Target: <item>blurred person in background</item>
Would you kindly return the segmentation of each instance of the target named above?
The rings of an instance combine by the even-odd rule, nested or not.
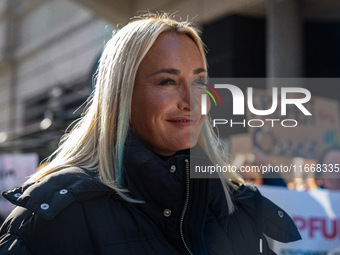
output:
[[[98,255],[115,254],[232,254],[236,255],[253,254],[274,254],[268,246],[265,235],[282,242],[288,242],[300,239],[299,233],[290,217],[281,209],[260,194],[256,187],[245,185],[243,179],[233,173],[222,174],[217,178],[190,178],[189,163],[194,159],[210,164],[226,165],[220,145],[212,130],[209,120],[200,111],[201,88],[207,76],[207,68],[203,45],[197,32],[188,21],[179,22],[165,14],[159,15],[148,14],[131,22],[115,33],[104,49],[98,70],[95,90],[84,115],[70,132],[65,135],[60,146],[48,161],[47,165],[20,187],[4,193],[5,197],[17,206],[2,226],[0,232],[0,254],[44,254],[94,254]]]
[[[319,163],[321,164],[323,169],[325,169],[326,170],[316,174],[316,180],[319,187],[322,188],[332,190],[340,190],[340,149],[339,147],[335,147],[325,151]]]
[[[262,185],[263,183],[262,175],[260,171],[258,171],[259,167],[258,169],[259,164],[257,163],[255,154],[251,153],[247,153],[249,154],[237,154],[232,164],[232,165],[236,167],[245,182],[254,184],[255,185]]]
[[[280,173],[276,172],[270,172],[262,174],[261,170],[262,166],[266,166],[270,165],[267,155],[255,150],[254,152],[248,154],[240,164],[242,165],[236,164],[240,174],[245,182],[251,183],[257,185],[265,185],[278,186],[287,187],[285,180],[282,177]],[[243,170],[241,172],[241,165]],[[234,163],[231,165],[235,165],[235,161]]]

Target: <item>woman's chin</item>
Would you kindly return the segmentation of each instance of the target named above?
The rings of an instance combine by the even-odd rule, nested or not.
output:
[[[191,149],[192,148],[197,145],[197,143],[198,139],[190,139],[190,141],[185,142],[187,143],[182,143],[179,147],[180,149],[179,150]]]

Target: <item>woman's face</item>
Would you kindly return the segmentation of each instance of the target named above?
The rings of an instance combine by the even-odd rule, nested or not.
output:
[[[201,107],[200,103],[201,91],[198,87],[201,87],[206,75],[201,54],[195,43],[186,35],[173,32],[161,33],[151,48],[142,61],[137,72],[135,82],[132,100],[131,119],[131,125],[133,133],[142,141],[145,146],[157,153],[162,155],[169,156],[180,150],[190,148],[196,144],[205,119],[201,114]]]

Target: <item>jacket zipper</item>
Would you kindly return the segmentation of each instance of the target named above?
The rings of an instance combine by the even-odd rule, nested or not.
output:
[[[183,223],[189,200],[189,190],[190,192],[189,185],[189,160],[187,159],[183,160],[185,161],[186,179],[186,192],[185,203],[182,212],[180,222],[180,232],[183,243],[185,247],[190,255],[194,255],[193,254],[190,250],[185,240],[183,232]]]

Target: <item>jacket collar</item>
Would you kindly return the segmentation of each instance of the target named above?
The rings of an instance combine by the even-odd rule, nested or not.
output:
[[[178,215],[179,217],[185,194],[186,169],[185,160],[190,158],[189,150],[181,151],[170,157],[164,157],[157,154],[145,147],[131,132],[128,137],[125,150],[124,165],[124,184],[129,191],[131,197],[144,202],[144,206],[140,206],[147,211],[151,208],[152,212],[162,216],[165,209],[170,209],[172,214]]]
[[[194,151],[199,153],[199,158],[207,158],[198,148],[181,151],[170,157],[163,157],[146,148],[135,136],[130,135],[126,148],[125,161],[125,174],[124,179],[126,186],[132,197],[143,201],[145,203],[137,204],[138,208],[153,222],[158,226],[169,241],[175,245],[182,243],[181,234],[179,233],[180,225],[182,229],[189,248],[196,254],[201,254],[205,249],[205,245],[202,239],[205,220],[209,202],[208,187],[209,179],[194,179],[190,178],[190,160]],[[186,252],[184,248],[183,253]]]

